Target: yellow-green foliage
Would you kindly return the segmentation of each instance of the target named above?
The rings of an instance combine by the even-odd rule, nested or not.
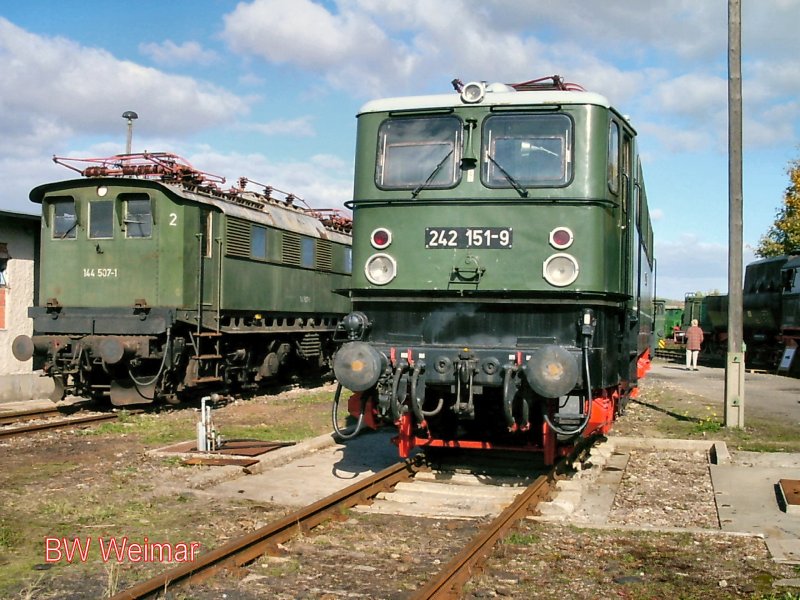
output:
[[[768,231],[760,240],[755,254],[763,258],[788,254],[800,254],[800,159],[791,162],[787,171],[790,179],[790,185],[786,188],[782,205],[777,212],[775,221]]]

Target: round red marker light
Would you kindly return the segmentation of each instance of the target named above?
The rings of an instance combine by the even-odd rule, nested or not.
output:
[[[563,227],[559,227],[550,232],[550,244],[557,249],[564,249],[570,246],[573,241],[573,234],[570,229]]]
[[[383,249],[388,247],[392,240],[391,234],[389,230],[382,228],[378,228],[372,232],[371,237],[371,242],[373,246],[377,249]]]

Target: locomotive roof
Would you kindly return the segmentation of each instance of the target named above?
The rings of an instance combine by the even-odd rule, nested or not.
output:
[[[255,209],[218,198],[202,195],[182,188],[173,184],[172,187],[180,188],[178,193],[184,197],[190,196],[199,203],[210,204],[220,209],[224,214],[284,230],[292,231],[313,237],[321,238],[349,245],[352,238],[346,234],[327,227],[318,219],[300,209],[295,209],[275,203],[264,204],[262,209]]]
[[[147,188],[161,188],[165,193],[198,203],[213,206],[226,215],[276,228],[349,245],[351,241],[351,236],[326,226],[319,219],[300,208],[282,205],[279,201],[266,202],[255,200],[260,196],[253,194],[253,206],[258,205],[258,208],[232,202],[223,196],[218,197],[207,192],[189,189],[179,183],[148,179],[109,177],[93,177],[91,178],[66,180],[44,184],[34,188],[29,195],[31,201],[41,203],[46,193],[61,190],[65,191],[71,188],[95,187],[100,185],[113,186],[125,186]]]
[[[461,96],[457,93],[417,96],[386,98],[369,101],[360,109],[359,114],[394,111],[451,108],[474,106],[494,106],[573,105],[584,104],[596,105],[606,108],[611,108],[609,101],[603,96],[594,92],[580,91],[549,90],[519,91],[506,84],[488,84],[484,98],[480,103],[468,104],[462,101]]]

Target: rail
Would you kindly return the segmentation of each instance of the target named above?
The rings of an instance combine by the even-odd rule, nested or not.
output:
[[[61,429],[80,425],[113,420],[118,418],[120,414],[104,414],[73,418],[61,419],[57,421],[53,421],[18,427],[12,427],[0,429],[0,439],[8,438],[43,431]],[[134,414],[142,411],[128,411],[128,414]]]
[[[482,562],[490,555],[495,544],[521,519],[533,512],[538,504],[549,496],[555,483],[555,469],[550,473],[539,477],[524,491],[497,517],[491,522],[458,554],[431,580],[412,596],[412,600],[425,600],[450,598],[455,599],[460,597],[462,588]]]
[[[599,438],[583,439],[568,456],[563,458],[549,471],[539,477],[524,491],[499,515],[482,529],[480,533],[432,579],[412,596],[410,600],[455,599],[460,598],[463,586],[481,566],[491,553],[495,544],[520,520],[526,516],[534,513],[538,504],[548,498],[553,491],[558,477],[564,475],[575,461],[582,460],[586,455],[591,447]]]
[[[338,517],[343,509],[367,502],[382,491],[387,491],[398,483],[412,478],[422,467],[421,459],[398,463],[293,513],[275,522],[234,540],[219,548],[200,556],[195,562],[178,566],[113,596],[111,600],[138,600],[163,591],[170,585],[202,582],[225,569],[236,569],[275,549],[277,545],[307,531],[329,519]]]
[[[59,415],[61,412],[57,407],[53,406],[53,407],[22,410],[18,411],[0,412],[0,425],[4,425],[15,424],[20,422]]]

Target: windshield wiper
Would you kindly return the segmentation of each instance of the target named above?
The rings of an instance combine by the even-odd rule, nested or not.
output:
[[[428,186],[438,173],[447,160],[448,160],[455,150],[452,148],[436,166],[427,178],[424,183],[417,186],[412,192],[412,198],[416,198],[422,190],[423,190]]]
[[[528,198],[528,192],[495,160],[491,155],[487,153],[487,157],[500,171],[519,195],[524,198]]]
[[[77,220],[76,220],[71,227],[62,234],[59,239],[64,239],[68,237],[76,228],[78,224]]]

